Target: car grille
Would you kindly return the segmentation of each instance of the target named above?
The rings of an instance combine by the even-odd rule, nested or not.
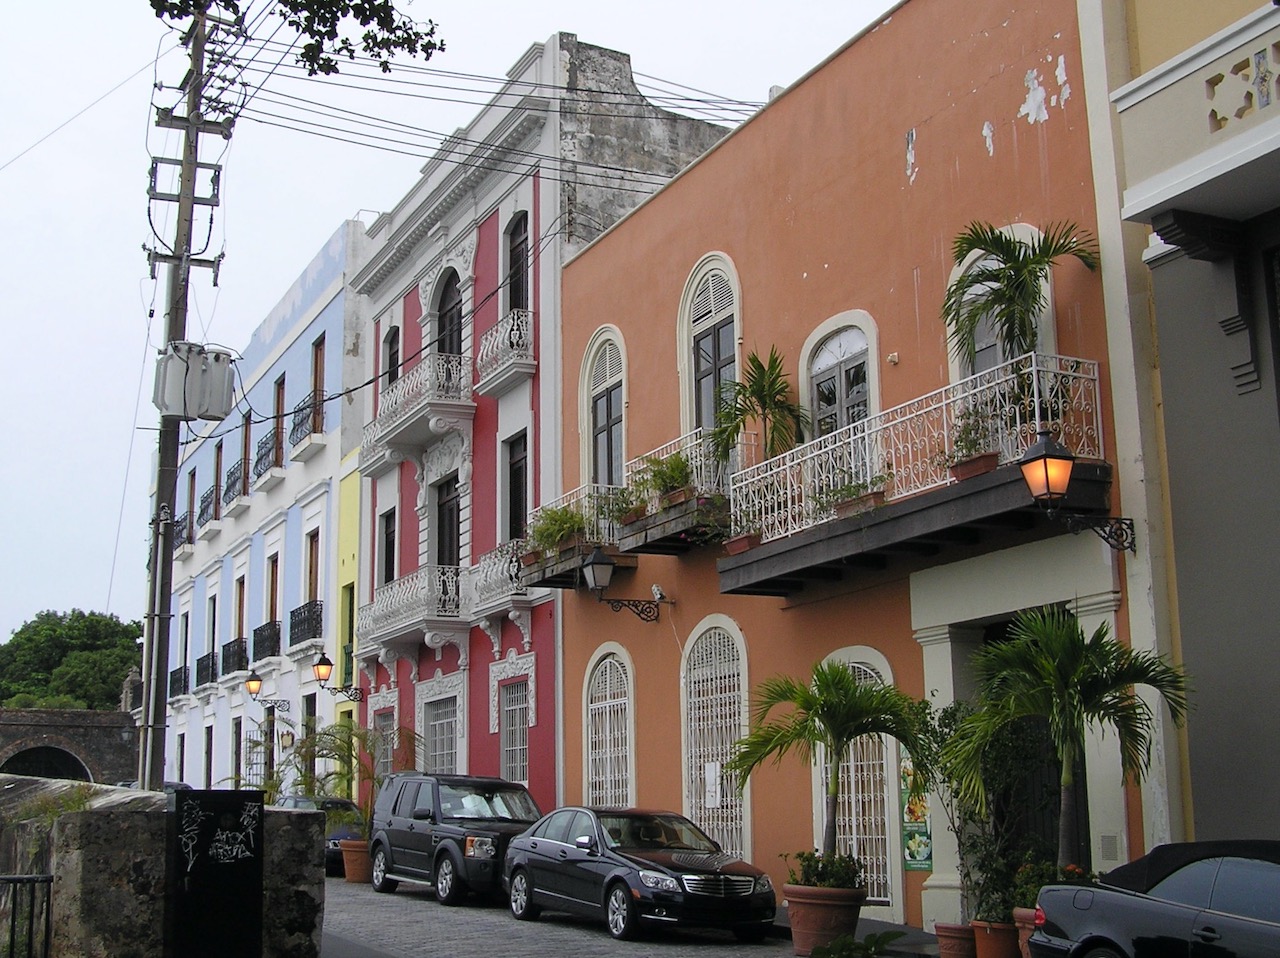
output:
[[[746,896],[752,893],[755,883],[751,876],[695,875],[686,874],[681,877],[684,888],[688,893],[720,897],[735,897]]]

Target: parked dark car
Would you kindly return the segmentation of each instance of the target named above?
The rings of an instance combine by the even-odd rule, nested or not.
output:
[[[525,786],[498,778],[454,775],[436,775],[413,772],[391,774],[382,785],[375,802],[370,848],[373,888],[380,892],[393,892],[401,880],[434,886],[437,900],[446,905],[460,904],[470,891],[496,895],[501,893],[501,866],[508,841],[538,819],[541,812]]]
[[[326,812],[325,854],[325,869],[327,875],[339,876],[344,874],[343,858],[339,840],[361,840],[364,836],[364,821],[357,804],[349,799],[325,796],[286,795],[277,802],[277,807],[306,810],[317,810]]]
[[[643,926],[680,925],[729,929],[741,940],[758,941],[768,933],[775,917],[776,897],[771,880],[762,870],[726,852],[693,823],[676,812],[568,807],[552,812],[509,843],[502,876],[512,914],[520,920],[535,919],[543,908],[603,918],[611,935],[619,939],[633,938]]]
[[[1258,840],[1162,844],[1139,859],[1111,871],[1090,883],[1044,886],[1039,893],[1035,930],[1028,942],[1032,958],[1163,958],[1177,956],[1224,958],[1272,958],[1280,954],[1280,841]]]

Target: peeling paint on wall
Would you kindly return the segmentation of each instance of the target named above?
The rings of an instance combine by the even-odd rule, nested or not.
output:
[[[1040,81],[1040,74],[1038,70],[1032,69],[1027,72],[1025,79],[1025,84],[1028,90],[1027,96],[1017,115],[1019,117],[1026,116],[1029,124],[1047,121],[1048,115],[1046,104],[1046,92]]]
[[[914,127],[906,133],[906,172],[909,183],[914,183],[918,169],[915,164],[915,151],[914,147],[916,135]]]
[[[1058,58],[1055,76],[1060,88],[1059,100],[1061,108],[1065,108],[1066,102],[1071,94],[1071,88],[1067,80],[1065,61],[1065,56],[1060,55]]]
[[[983,126],[982,131],[982,136],[985,141],[989,157],[994,155],[994,134],[995,130],[993,125],[990,121],[986,121]]]

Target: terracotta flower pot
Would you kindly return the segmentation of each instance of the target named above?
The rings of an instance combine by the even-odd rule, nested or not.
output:
[[[874,490],[852,499],[842,501],[836,504],[835,511],[838,518],[845,518],[875,509],[883,506],[886,500],[886,493],[882,490]]]
[[[970,924],[957,924],[937,922],[933,931],[937,939],[939,958],[975,958],[976,954],[975,932]]]
[[[727,554],[731,556],[740,554],[750,549],[760,545],[761,539],[760,535],[754,533],[745,535],[735,536],[725,540],[724,547]]]
[[[842,934],[855,935],[861,907],[867,898],[867,888],[848,889],[789,884],[783,884],[783,894],[786,899],[794,951],[797,956],[808,956],[815,947],[828,944]]]
[[[951,475],[958,481],[962,481],[966,479],[992,471],[998,467],[1000,455],[996,452],[987,452],[955,463],[950,466]]]
[[[974,931],[977,958],[1019,958],[1017,931],[1016,926],[1010,922],[990,922],[975,920],[971,922]]]
[[[338,843],[343,855],[345,880],[350,883],[369,884],[372,878],[372,861],[370,857],[368,841],[362,840],[351,840],[341,839]]]
[[[1035,928],[1035,908],[1015,907],[1013,911],[1014,924],[1017,929],[1019,950],[1022,958],[1030,958],[1028,941]]]

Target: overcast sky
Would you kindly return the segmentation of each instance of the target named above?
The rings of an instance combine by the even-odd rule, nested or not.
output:
[[[151,156],[177,156],[177,136],[154,128],[151,103],[172,104],[187,61],[176,36],[154,17],[146,0],[62,0],[57,4],[8,4],[0,47],[0,315],[6,335],[0,390],[7,453],[0,460],[0,642],[39,611],[79,608],[141,619],[145,602],[148,505],[157,418],[151,399],[155,351],[164,331],[164,271],[152,282],[141,246],[154,243],[146,193]],[[501,77],[530,46],[559,31],[630,54],[635,72],[736,100],[763,102],[771,86],[792,83],[895,4],[893,0],[803,0],[790,4],[737,0],[627,4],[580,0],[402,3],[399,8],[417,19],[434,19],[447,48],[424,66],[480,77]],[[429,150],[405,155],[264,125],[245,117],[220,159],[223,203],[214,216],[210,255],[226,252],[216,290],[206,270],[194,273],[188,338],[239,348],[342,220],[390,208],[411,186]],[[254,105],[263,113],[279,111],[280,97],[294,96],[447,134],[466,123],[486,98],[484,81],[396,72],[414,97],[370,91],[373,81],[344,72],[354,91],[321,79],[302,86],[285,67],[272,76]],[[156,232],[172,241],[171,204],[150,207]],[[275,23],[254,32],[265,38]]]

